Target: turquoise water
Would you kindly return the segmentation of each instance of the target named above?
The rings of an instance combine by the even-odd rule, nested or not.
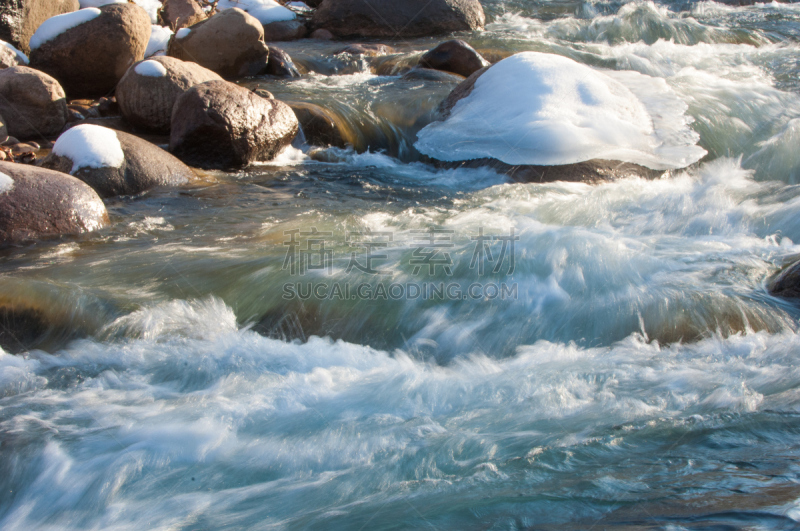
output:
[[[112,225],[96,234],[0,251],[0,300],[31,305],[51,323],[33,344],[12,345],[0,358],[0,529],[796,529],[800,520],[800,372],[797,304],[769,297],[764,283],[779,267],[800,255],[800,190],[797,4],[729,7],[713,3],[605,3],[485,1],[490,23],[482,34],[461,35],[488,56],[530,50],[559,53],[595,67],[639,72],[664,79],[687,104],[707,157],[695,166],[655,181],[628,179],[606,184],[519,184],[487,169],[438,169],[419,156],[412,142],[453,85],[405,81],[366,62],[331,56],[342,44],[297,42],[284,46],[306,72],[299,81],[253,80],[282,99],[324,104],[346,123],[357,149],[317,149],[299,142],[277,162],[233,173],[209,172],[185,188],[108,201]],[[436,39],[397,42],[386,68],[410,63]],[[485,254],[470,268],[481,235],[519,238],[500,260],[503,240],[487,240],[492,260]],[[352,254],[363,268],[368,230],[380,276],[351,267]],[[290,234],[314,229],[324,246],[294,248]],[[442,243],[432,272],[424,260],[431,228]],[[488,286],[508,287],[505,298]],[[413,285],[429,291],[413,298]]]

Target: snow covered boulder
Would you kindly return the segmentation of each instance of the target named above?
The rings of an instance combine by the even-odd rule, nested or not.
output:
[[[688,106],[677,97],[663,80],[632,72],[599,71],[561,56],[534,52],[524,52],[512,56],[491,67],[480,70],[459,85],[439,107],[442,121],[433,122],[420,131],[415,146],[420,152],[440,161],[454,162],[488,159],[513,167],[555,167],[583,163],[596,160],[613,161],[661,172],[685,167],[701,159],[707,152],[695,144],[700,137],[689,127],[690,118],[685,114]],[[587,180],[595,180],[595,176],[587,176]],[[610,174],[601,172],[601,178]]]
[[[298,122],[292,109],[287,105],[277,100],[263,98],[240,86],[224,81],[211,81],[194,86],[179,97],[173,110],[170,143],[170,151],[188,164],[203,168],[236,168],[246,166],[249,162],[270,160],[292,141],[298,131]]]
[[[32,139],[40,140],[42,136],[50,136],[59,134],[65,126],[69,114],[64,91],[57,81],[47,74],[25,66],[17,66],[0,70],[0,114],[6,119],[9,134],[21,140]]]
[[[140,62],[130,68],[117,86],[116,97],[122,114],[126,120],[137,128],[160,133],[169,133],[173,104],[181,94],[196,84],[208,81],[222,79],[218,74],[192,62],[185,62],[173,57],[160,56]]]
[[[29,65],[29,60],[25,54],[10,43],[0,40],[0,69],[2,69],[20,65]]]
[[[59,172],[27,165],[5,162],[0,162],[0,244],[16,243],[39,238],[88,232],[101,228],[108,223],[108,215],[104,203],[91,188],[79,180]]]
[[[161,24],[175,31],[181,28],[189,27],[207,18],[206,14],[196,0],[165,0],[163,4],[163,8],[160,14],[160,18]]]
[[[9,42],[26,54],[30,53],[29,41],[39,26],[46,20],[54,16],[79,10],[79,0],[8,0],[0,2],[0,39]]]
[[[94,97],[106,95],[112,91],[130,65],[143,58],[150,37],[151,23],[146,12],[134,3],[108,5],[98,8],[88,8],[49,19],[37,31],[31,40],[31,66],[46,72],[59,80],[68,95],[72,98]]]
[[[226,79],[231,79],[259,74],[266,66],[268,55],[268,48],[264,41],[263,27],[257,19],[240,9],[227,9],[209,18],[190,27],[178,30],[168,47],[168,55],[187,61],[193,61],[219,74]]]
[[[464,41],[456,39],[444,42],[424,54],[420,59],[419,64],[421,67],[455,73],[465,77],[469,76],[475,72],[490,65],[477,51]]]
[[[99,7],[112,4],[124,4],[131,1],[143,8],[150,18],[152,23],[155,24],[158,22],[158,12],[162,7],[161,0],[79,0],[80,4],[80,8]]]
[[[313,25],[318,28],[324,28],[338,37],[404,38],[444,34],[453,32],[483,29],[485,22],[485,15],[479,0],[407,0],[395,2],[384,0],[324,0],[313,15]]]
[[[193,175],[192,170],[166,151],[133,135],[95,125],[84,124],[71,128],[58,138],[50,155],[40,162],[41,166],[70,174],[85,182],[102,197],[110,197],[122,195],[135,195],[160,186],[176,186],[186,183]]]

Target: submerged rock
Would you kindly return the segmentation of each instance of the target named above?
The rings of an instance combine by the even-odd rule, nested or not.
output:
[[[338,37],[404,38],[437,35],[460,31],[484,29],[485,15],[479,0],[407,0],[400,2],[391,2],[384,0],[325,0],[320,4],[313,17],[314,27],[326,29]]]
[[[346,134],[346,129],[339,118],[334,114],[316,104],[301,102],[287,102],[294,112],[302,129],[307,143],[317,146],[334,146],[343,148],[347,145]]]
[[[300,77],[300,73],[288,53],[278,48],[273,47],[269,47],[269,57],[264,74],[285,78],[289,78]]]
[[[135,3],[106,5],[99,8],[89,8],[50,19],[38,29],[31,41],[31,66],[47,73],[57,79],[70,97],[89,97],[104,96],[111,92],[130,66],[134,63],[143,59],[150,38],[151,24],[148,14]]]
[[[395,51],[392,47],[382,44],[371,44],[358,43],[349,45],[335,53],[336,55],[340,54],[359,55],[367,57],[378,57],[395,53]]]
[[[62,14],[79,10],[79,0],[8,0],[0,3],[0,39],[9,42],[26,54],[30,53],[29,41],[40,25],[49,18]]]
[[[17,66],[0,70],[0,113],[6,120],[9,134],[20,139],[39,139],[44,136],[56,135],[64,129],[68,116],[66,97],[63,89],[55,79],[40,71],[24,66]]]
[[[767,287],[770,294],[777,297],[786,298],[800,298],[800,261],[797,261],[781,269],[768,283]]]
[[[95,125],[84,124],[70,129],[57,140],[51,154],[41,162],[41,166],[73,175],[88,184],[102,197],[139,194],[158,186],[177,186],[185,183],[194,176],[192,170],[168,152],[136,136]]]
[[[222,79],[218,74],[195,63],[183,61],[173,57],[160,56],[138,63],[130,68],[117,86],[116,95],[122,115],[133,125],[144,130],[162,133],[169,133],[172,111],[176,100],[184,92],[196,84],[208,81]]]
[[[637,169],[640,176],[684,167],[699,160],[707,152],[695,144],[699,137],[688,127],[687,106],[675,96],[664,81],[632,72],[601,72],[561,56],[531,52],[524,52],[476,72],[456,88],[439,106],[441,120],[428,125],[418,133],[417,150],[437,160],[451,162],[481,160],[493,160],[513,168],[529,166],[535,170],[516,174],[536,176],[536,180],[555,180],[563,171],[541,171],[534,168],[551,167],[591,163],[598,167],[587,174],[594,180],[599,176],[616,175],[618,171],[609,171],[607,161],[620,161],[613,168],[624,168],[624,175]]]
[[[195,85],[179,97],[173,110],[170,143],[170,151],[188,164],[203,168],[238,168],[255,161],[266,161],[271,159],[293,140],[298,131],[298,122],[291,108],[280,101],[263,98],[240,86],[224,81],[211,81]]]
[[[227,79],[231,79],[259,74],[265,69],[268,58],[268,48],[264,41],[264,33],[262,25],[256,18],[237,8],[232,8],[223,11],[190,27],[179,30],[170,42],[167,55],[186,61],[193,61]]]
[[[108,216],[105,206],[99,196],[89,186],[77,179],[59,172],[31,166],[0,161],[0,244],[16,243],[53,236],[81,234],[99,229],[108,224]]]
[[[416,67],[402,75],[401,79],[406,80],[415,80],[439,82],[459,83],[464,80],[464,76],[440,70],[418,67]]]
[[[419,64],[421,67],[450,72],[466,77],[470,76],[477,71],[491,65],[477,51],[464,41],[460,40],[451,40],[440,44],[433,49],[425,53],[420,59]]]

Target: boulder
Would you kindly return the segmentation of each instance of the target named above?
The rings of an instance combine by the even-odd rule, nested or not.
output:
[[[17,243],[39,238],[88,232],[101,228],[108,223],[108,215],[104,203],[89,186],[77,179],[62,173],[32,166],[0,161],[0,244]]]
[[[33,138],[37,139],[58,134],[64,129],[68,116],[67,102],[64,91],[57,81],[47,74],[25,66],[14,66],[0,71],[0,114],[7,120],[8,134],[23,140]]]
[[[278,48],[273,47],[269,47],[269,58],[265,69],[263,73],[268,75],[272,75],[277,77],[288,78],[300,77],[300,73],[294,64],[289,54]]]
[[[323,146],[329,145],[343,148],[347,145],[346,134],[347,128],[337,116],[329,111],[315,104],[303,102],[287,102],[294,112],[302,129],[306,142],[312,145]]]
[[[800,261],[795,261],[782,269],[769,281],[767,287],[770,294],[777,297],[786,298],[800,298]]]
[[[454,32],[482,29],[485,23],[485,15],[479,0],[407,0],[400,2],[392,2],[385,0],[324,0],[315,12],[313,18],[313,25],[330,31],[335,37],[404,38],[437,35]]]
[[[7,0],[0,3],[0,39],[9,42],[26,54],[30,54],[29,42],[34,33],[45,20],[58,15],[75,11],[79,9],[79,0]]]
[[[142,8],[133,3],[105,5],[99,8],[89,8],[61,16],[74,18],[83,17],[85,21],[58,34],[59,26],[70,20],[60,21],[52,19],[38,29],[31,43],[32,49],[30,59],[32,66],[49,74],[58,79],[70,97],[97,97],[110,93],[131,65],[143,59],[151,33],[151,20]],[[94,12],[96,16],[89,18]]]
[[[466,42],[457,39],[444,42],[433,49],[425,53],[420,59],[419,64],[421,67],[450,72],[466,77],[483,68],[490,66],[490,63],[486,60]]]
[[[256,75],[265,69],[268,57],[268,48],[264,41],[263,26],[256,18],[237,8],[228,9],[190,27],[179,30],[171,41],[168,50],[168,55],[187,61],[193,61],[211,70],[228,79]]]
[[[331,40],[335,37],[331,32],[325,29],[320,28],[313,31],[310,36],[311,39],[320,40]]]
[[[103,198],[123,195],[136,195],[159,186],[174,186],[185,184],[193,175],[192,170],[166,151],[136,136],[95,125],[82,124],[68,130],[56,141],[51,154],[41,161],[40,166],[70,174],[88,184]]]
[[[160,133],[169,133],[173,105],[177,98],[190,87],[203,82],[222,79],[218,74],[195,63],[183,61],[174,57],[158,56],[136,64],[130,68],[117,86],[116,97],[122,114],[128,122],[140,129]]]
[[[5,120],[1,115],[0,118],[0,144],[6,142],[9,138],[7,126]]]
[[[184,27],[189,27],[208,18],[199,3],[195,0],[164,0],[162,9],[159,14],[160,23],[174,31]]]
[[[3,69],[19,65],[26,66],[30,63],[27,56],[11,44],[4,41],[0,40],[0,69]]]
[[[182,160],[191,165],[203,168],[235,168],[244,166],[251,162],[270,160],[292,141],[298,131],[298,122],[291,108],[280,101],[263,98],[240,86],[224,81],[209,81],[192,87],[179,97],[173,110],[170,143],[170,150]]]
[[[699,136],[690,129],[682,116],[687,107],[662,80],[631,72],[607,74],[561,56],[531,52],[524,52],[477,71],[456,87],[437,109],[438,119],[418,132],[415,147],[422,153],[449,166],[489,166],[518,180],[527,182],[574,181],[594,182],[635,176],[647,178],[659,177],[669,170],[684,167],[699,160],[706,152],[695,144]],[[636,94],[658,95],[660,105],[668,105],[671,111],[665,115],[661,106],[651,110]]]
[[[273,22],[263,25],[265,41],[269,42],[286,41],[290,41],[304,38],[308,32],[307,26],[303,21],[295,19],[296,20],[280,21]]]

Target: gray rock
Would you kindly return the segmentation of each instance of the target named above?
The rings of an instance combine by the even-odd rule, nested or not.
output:
[[[483,68],[490,66],[490,63],[483,58],[480,54],[464,41],[456,39],[444,42],[424,54],[420,59],[419,65],[422,67],[451,72],[466,77]]]
[[[437,35],[454,32],[482,29],[485,23],[485,15],[479,0],[406,0],[399,2],[383,0],[324,0],[315,12],[313,18],[313,25],[317,28],[324,28],[338,37],[403,38]]]
[[[294,20],[272,22],[264,25],[264,38],[266,42],[286,41],[290,41],[303,38],[307,35],[308,31],[306,24],[301,20],[294,19]]]
[[[800,261],[796,261],[783,268],[769,281],[767,286],[769,293],[776,297],[787,298],[800,298]]]

